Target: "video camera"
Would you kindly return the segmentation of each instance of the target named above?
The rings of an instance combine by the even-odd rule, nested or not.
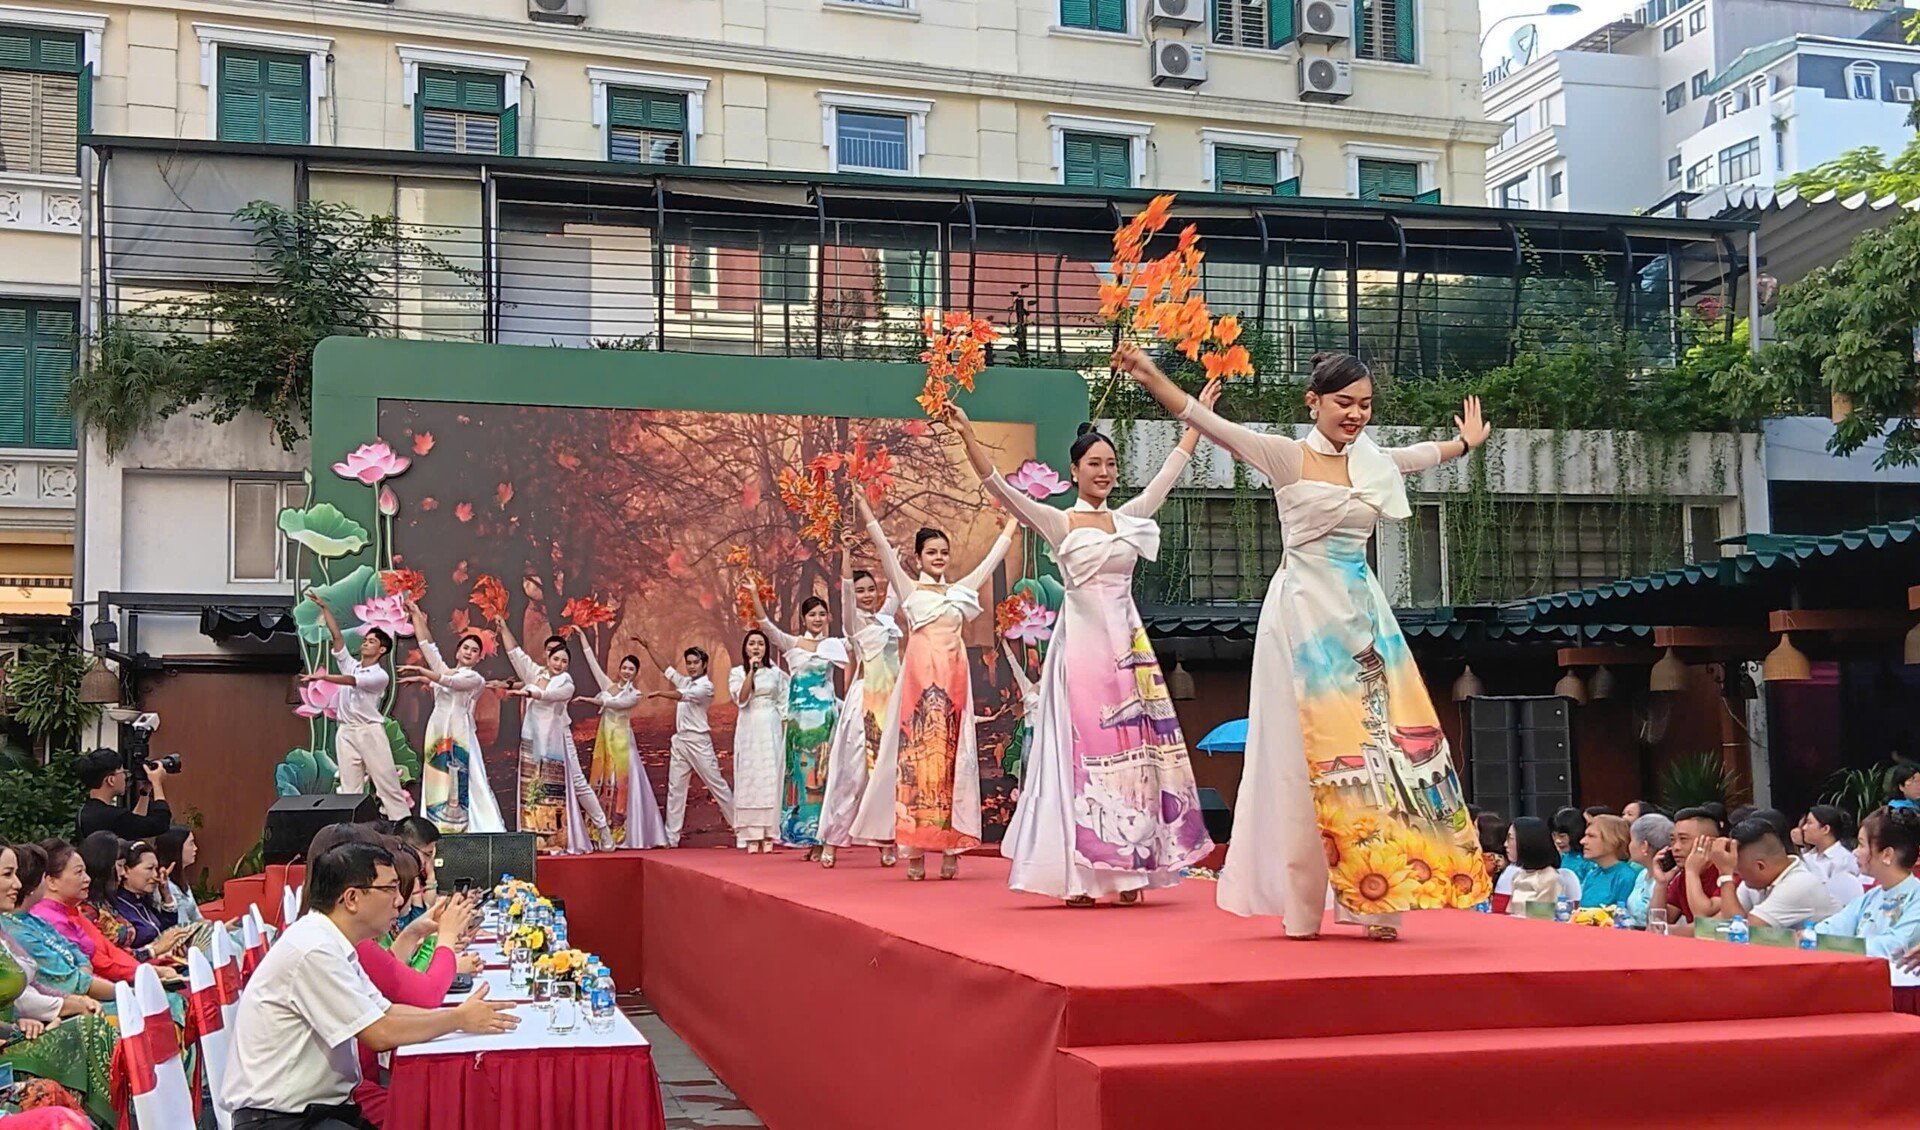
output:
[[[178,775],[182,769],[182,759],[178,753],[167,754],[155,759],[149,755],[150,737],[160,727],[160,715],[148,711],[135,717],[129,725],[133,735],[125,750],[126,768],[134,787],[144,790],[148,787],[148,769],[155,766],[163,767],[169,775]]]

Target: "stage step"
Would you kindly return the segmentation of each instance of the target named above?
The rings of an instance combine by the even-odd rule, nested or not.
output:
[[[1186,1043],[1062,1048],[1059,1053],[1059,1130],[1157,1130],[1185,1126],[1219,1130],[1270,1130],[1275,1127],[1459,1128],[1533,1130],[1671,1123],[1697,1130],[1755,1126],[1910,1127],[1915,1123],[1911,1065],[1920,1057],[1920,1019],[1886,1012],[1755,1020],[1434,1032],[1212,1043]]]

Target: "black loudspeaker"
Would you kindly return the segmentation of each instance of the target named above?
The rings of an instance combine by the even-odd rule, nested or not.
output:
[[[1505,815],[1548,817],[1558,808],[1572,805],[1578,793],[1571,730],[1571,701],[1560,696],[1526,696],[1522,697],[1475,697],[1467,700],[1465,725],[1468,742],[1468,785],[1472,802]]]
[[[1224,844],[1230,841],[1233,822],[1233,814],[1216,789],[1202,787],[1198,789],[1198,798],[1209,837],[1217,844]]]
[[[267,812],[262,858],[266,864],[286,864],[304,856],[314,836],[325,826],[344,823],[373,823],[381,818],[379,803],[373,795],[329,794],[305,794],[279,798]]]
[[[470,833],[443,836],[436,844],[435,879],[443,893],[455,891],[462,879],[468,880],[472,886],[489,891],[499,883],[503,875],[511,874],[518,879],[535,881],[537,855],[535,833],[491,833]]]

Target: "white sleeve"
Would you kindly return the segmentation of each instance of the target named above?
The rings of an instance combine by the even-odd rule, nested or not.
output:
[[[1224,419],[1200,403],[1197,398],[1189,396],[1187,406],[1179,417],[1204,435],[1259,471],[1276,487],[1288,485],[1299,480],[1303,461],[1300,442],[1287,435],[1257,433],[1240,424]]]
[[[441,685],[450,689],[458,691],[476,690],[484,686],[486,679],[481,673],[470,668],[448,669],[441,677]]]
[[[545,688],[529,686],[529,690],[537,700],[549,703],[567,703],[574,695],[575,686],[570,675],[566,673],[551,676]]]
[[[983,485],[1006,505],[1012,514],[1024,525],[1033,530],[1056,549],[1071,529],[1071,520],[1067,512],[1035,500],[1008,484],[999,471],[995,470],[983,481]]]
[[[690,688],[693,680],[672,666],[666,666],[661,669],[668,683],[684,695]]]
[[[508,652],[508,658],[518,678],[524,683],[530,683],[537,679],[540,669],[522,647],[515,647]]]
[[[788,651],[795,647],[798,641],[796,637],[785,632],[770,620],[763,616],[758,621],[761,630],[766,633],[776,648],[783,652]]]
[[[975,568],[954,585],[958,588],[976,590],[980,589],[995,570],[1000,567],[1012,545],[1012,531],[1004,527],[986,557]]]
[[[1165,501],[1190,462],[1191,456],[1182,447],[1176,447],[1169,454],[1160,470],[1139,495],[1118,507],[1120,512],[1132,517],[1144,518],[1151,517]]]
[[[421,641],[420,649],[427,662],[427,667],[434,673],[443,677],[447,676],[451,671],[437,645],[430,641]]]
[[[1403,475],[1411,475],[1434,467],[1445,461],[1446,451],[1441,443],[1429,441],[1401,447],[1389,448],[1387,452]]]

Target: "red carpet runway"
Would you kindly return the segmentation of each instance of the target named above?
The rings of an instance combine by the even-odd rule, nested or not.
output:
[[[1214,908],[1212,883],[1191,881],[1141,907],[1072,910],[1007,891],[1000,859],[970,856],[958,881],[911,883],[864,851],[848,852],[831,873],[788,853],[767,858],[718,848],[541,861],[538,882],[567,901],[577,943],[600,951],[627,982],[634,966],[657,1011],[773,1130],[1271,1130],[1275,1128],[1602,1127],[1673,1122],[1691,1127],[1910,1127],[1920,1019],[1893,1014],[1884,963],[1445,911],[1411,916],[1398,944],[1370,943],[1339,927],[1316,943],[1285,942],[1276,921],[1239,919]]]

